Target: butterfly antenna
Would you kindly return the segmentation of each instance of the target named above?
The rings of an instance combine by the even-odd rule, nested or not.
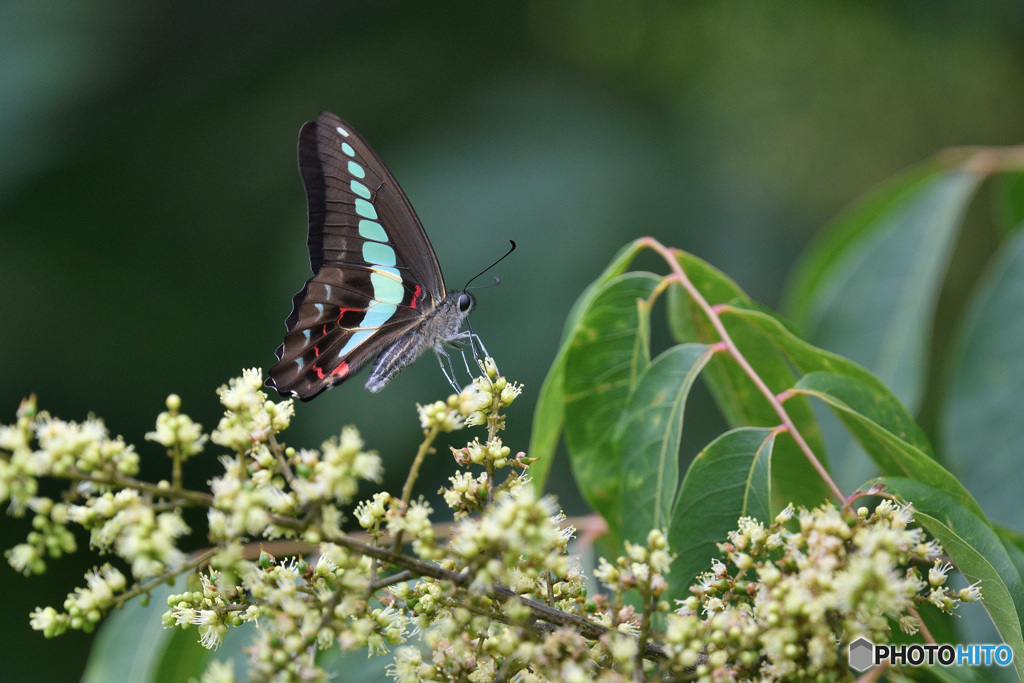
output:
[[[510,255],[516,248],[516,243],[512,240],[510,240],[511,248],[501,257],[489,266],[468,281],[463,289],[466,290],[473,281],[484,274]],[[496,285],[499,281],[496,277]]]

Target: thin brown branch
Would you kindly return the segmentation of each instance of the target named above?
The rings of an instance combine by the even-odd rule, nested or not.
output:
[[[173,489],[168,487],[141,481],[125,476],[103,477],[87,474],[77,471],[71,471],[58,476],[74,481],[87,482],[102,486],[137,490],[144,493],[171,501],[175,501],[184,506],[193,506],[208,507],[212,505],[213,499],[212,494],[184,489]]]

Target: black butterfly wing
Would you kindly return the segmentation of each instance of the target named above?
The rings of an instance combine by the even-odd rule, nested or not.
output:
[[[324,262],[361,262],[361,250],[367,238],[360,232],[360,224],[368,220],[379,223],[412,280],[424,286],[435,299],[443,298],[445,291],[441,270],[427,235],[411,204],[398,183],[374,150],[349,124],[330,112],[321,112],[315,122],[307,122],[299,133],[299,166],[306,187],[309,215],[308,246],[312,272],[316,273]],[[369,219],[358,211],[365,201],[372,204],[377,219]]]
[[[271,369],[267,384],[283,394],[307,400],[356,373],[402,334],[416,325],[444,296],[444,283],[436,257],[423,228],[400,186],[368,143],[346,123],[330,112],[322,112],[316,121],[304,124],[299,137],[299,166],[306,189],[309,217],[307,244],[313,276],[293,298],[292,311],[286,321],[287,335],[276,353],[278,361]]]

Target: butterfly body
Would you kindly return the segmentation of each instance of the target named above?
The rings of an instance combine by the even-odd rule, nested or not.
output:
[[[456,291],[449,294],[427,315],[422,320],[418,326],[397,339],[380,354],[374,364],[365,386],[371,392],[378,393],[401,371],[431,349],[440,357],[448,355],[443,346],[466,338],[466,334],[461,331],[462,323],[474,306],[473,296],[465,292]]]
[[[276,351],[278,362],[270,368],[267,384],[282,394],[307,400],[343,381],[377,358],[365,387],[374,393],[380,391],[403,369],[430,349],[445,357],[445,345],[469,339],[471,334],[460,329],[473,304],[472,296],[463,291],[446,292],[438,262],[425,231],[400,186],[372,148],[351,126],[330,112],[321,112],[316,121],[306,122],[299,135],[299,166],[306,190],[309,219],[307,245],[313,275],[293,298],[284,342]]]

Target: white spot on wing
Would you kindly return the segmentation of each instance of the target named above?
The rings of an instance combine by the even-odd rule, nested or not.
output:
[[[342,127],[339,126],[335,128],[337,129],[338,133],[345,137],[349,137],[349,132],[342,128]]]

